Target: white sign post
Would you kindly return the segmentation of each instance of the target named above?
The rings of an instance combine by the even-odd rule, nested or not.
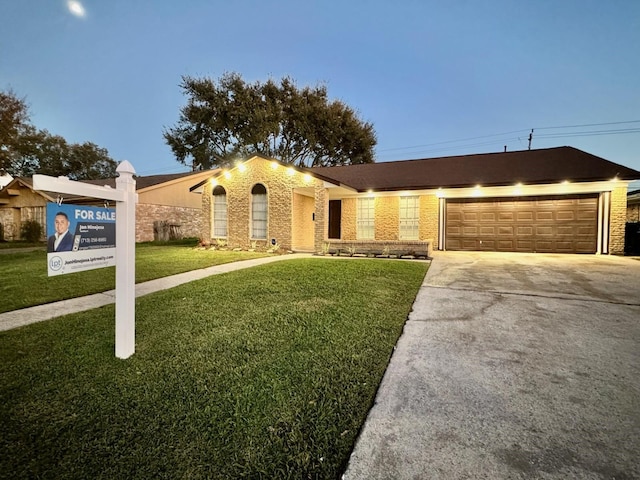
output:
[[[138,199],[135,190],[134,167],[126,160],[119,164],[116,170],[119,176],[116,180],[116,190],[106,186],[99,186],[70,180],[66,177],[53,177],[37,174],[33,175],[33,185],[35,190],[41,190],[108,200],[116,202],[116,299],[115,354],[117,358],[125,359],[131,356],[135,351],[135,207]]]

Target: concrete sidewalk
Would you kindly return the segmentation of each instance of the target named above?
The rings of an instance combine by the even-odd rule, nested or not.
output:
[[[343,478],[347,480],[462,479],[555,479],[640,478],[640,278],[640,261],[622,257],[587,255],[502,254],[487,252],[434,252],[434,258],[384,376]]]
[[[88,310],[110,304],[115,302],[115,289],[104,292],[32,307],[8,312],[0,314],[0,331],[7,330],[47,320],[64,315]],[[137,284],[136,289],[136,298],[210,276],[248,268],[280,261],[301,258],[311,258],[312,254],[289,254],[276,256],[260,258],[223,264],[161,278]]]

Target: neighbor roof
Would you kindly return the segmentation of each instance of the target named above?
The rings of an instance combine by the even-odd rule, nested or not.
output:
[[[442,187],[457,187],[510,185],[515,183],[532,184],[544,184],[560,182],[566,180],[574,182],[605,181],[616,177],[621,180],[633,180],[640,179],[640,172],[612,162],[572,147],[565,146],[555,148],[508,152],[467,155],[331,167],[316,167],[309,170],[361,192],[369,190],[382,191],[430,189]]]
[[[192,172],[145,176],[135,176],[136,184],[136,191],[140,191],[147,188],[176,180],[185,177],[204,174],[202,171]],[[21,184],[33,190],[33,181],[32,177],[15,177],[12,182],[2,189],[5,191],[9,189],[14,185]],[[116,188],[116,178],[104,178],[106,179],[86,180],[81,180],[81,182],[102,186],[108,186],[112,188]],[[66,201],[97,201],[94,198],[65,194]],[[52,201],[60,195],[55,192],[43,191],[39,192]],[[215,170],[210,171],[215,173]]]

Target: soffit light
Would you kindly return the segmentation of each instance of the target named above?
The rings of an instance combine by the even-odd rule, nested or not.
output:
[[[224,177],[227,179],[231,179],[231,173],[228,171],[224,171]]]
[[[214,187],[218,185],[218,182],[216,178],[211,178],[209,184],[210,182],[210,185]]]
[[[271,168],[275,170],[277,169],[279,165],[278,162],[274,161],[272,161],[271,164]]]
[[[303,179],[307,183],[311,181],[312,179],[311,175],[307,173],[308,174],[304,174]]]
[[[295,169],[291,167],[290,166],[287,170],[287,174],[290,176],[293,176],[295,173]]]
[[[237,167],[240,172],[245,172],[247,167],[246,166],[244,163],[239,163],[238,162]]]

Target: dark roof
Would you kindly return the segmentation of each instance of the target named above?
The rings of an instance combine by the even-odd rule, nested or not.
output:
[[[157,185],[177,179],[193,175],[202,173],[201,170],[196,172],[188,172],[169,174],[146,176],[135,176],[136,184],[136,191],[156,185]],[[102,186],[108,186],[112,188],[116,188],[116,178],[105,178],[107,179],[85,180],[81,180],[81,182]],[[17,183],[21,183],[29,188],[33,189],[33,177],[15,177],[6,187],[0,190],[1,191],[8,187]],[[64,197],[66,201],[88,202],[92,203],[102,201],[91,197],[83,197],[75,195],[65,194]],[[55,192],[41,191],[44,195],[54,199],[60,195]]]
[[[202,171],[195,172],[191,171],[189,172],[157,175],[145,176],[134,176],[136,181],[136,190],[139,190],[188,176],[202,173]],[[116,185],[115,178],[106,178],[108,179],[88,180],[81,180],[85,183],[88,183],[96,185],[107,185],[115,189]]]
[[[145,176],[134,176],[136,181],[136,190],[139,190],[188,176],[199,174],[204,172],[200,171],[194,172],[190,171],[190,172]],[[108,186],[112,188],[116,188],[116,177],[110,178],[90,180],[81,180],[81,182],[95,185]],[[33,186],[33,182],[32,177],[14,177],[28,186],[32,188]]]
[[[312,172],[327,177],[361,192],[369,190],[383,191],[429,189],[444,187],[456,187],[512,185],[516,183],[531,184],[548,184],[568,180],[572,182],[603,181],[616,177],[621,180],[633,180],[640,179],[640,172],[612,162],[572,147],[565,146],[555,148],[434,158],[342,166],[310,168]]]

